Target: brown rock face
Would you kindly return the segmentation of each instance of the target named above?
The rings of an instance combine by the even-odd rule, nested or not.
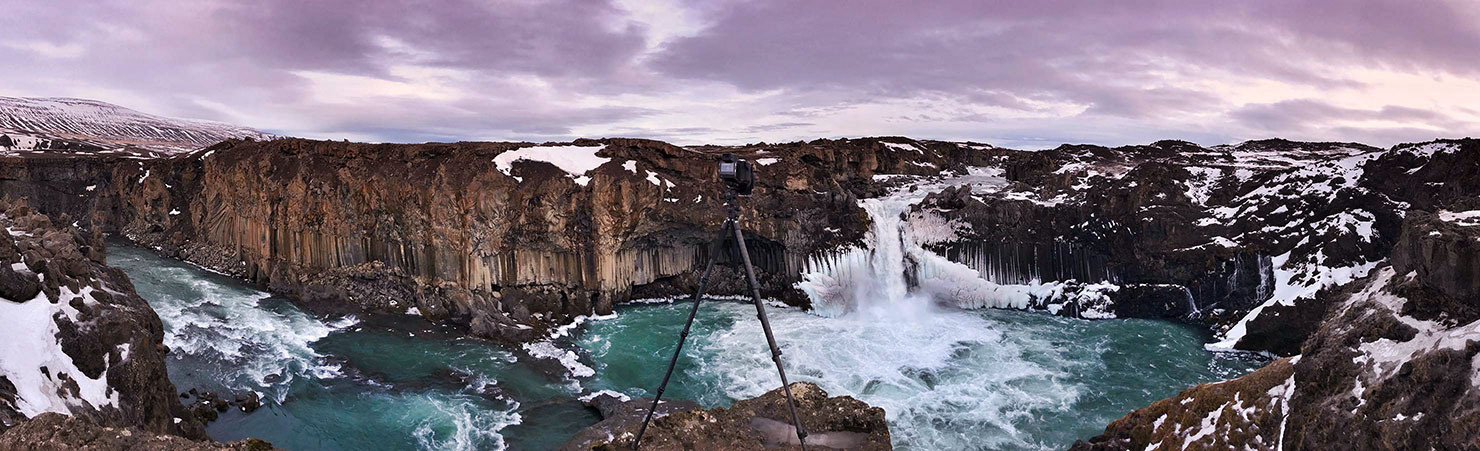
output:
[[[10,271],[0,278],[1,304],[52,303],[57,313],[46,319],[55,324],[55,345],[76,367],[75,374],[64,368],[20,368],[24,371],[38,371],[54,380],[68,381],[58,393],[65,405],[52,404],[92,423],[112,427],[132,427],[151,432],[201,439],[206,437],[203,429],[175,399],[175,389],[166,376],[162,323],[147,303],[136,294],[130,280],[120,271],[103,265],[99,237],[80,233],[75,227],[53,225],[51,219],[19,203],[1,206],[0,225],[10,230],[0,242],[0,266]],[[0,430],[25,423],[17,404],[17,385],[28,379],[13,373],[9,379],[0,374]],[[117,396],[115,405],[93,405],[80,401],[78,378],[106,382],[106,396]],[[21,331],[47,330],[44,324],[13,324]]]
[[[759,397],[740,401],[729,408],[679,411],[654,419],[643,438],[642,449],[655,450],[727,450],[800,449],[783,392],[778,388]],[[811,449],[887,450],[892,449],[884,411],[850,397],[830,397],[819,387],[812,383],[798,382],[790,385],[803,425],[808,432],[807,445]],[[564,446],[562,450],[630,450],[642,418],[633,413],[634,420],[605,425],[604,433],[578,434],[576,439]],[[627,402],[641,404],[635,412],[645,412],[648,405],[639,399]]]
[[[190,440],[178,436],[159,434],[132,427],[107,427],[97,425],[85,419],[47,412],[0,435],[0,450],[34,450],[38,451],[63,450],[103,451],[122,450],[155,451],[214,451],[221,450],[244,451],[268,451],[276,449],[270,443],[256,439],[250,439],[229,443]]]
[[[634,295],[667,296],[690,291],[725,214],[712,151],[735,151],[762,159],[768,151],[781,161],[762,166],[756,196],[743,200],[742,220],[767,296],[802,304],[806,297],[791,287],[808,255],[863,239],[862,215],[851,190],[868,188],[874,170],[907,170],[905,161],[943,158],[884,146],[879,140],[827,141],[736,149],[681,148],[655,141],[616,139],[575,142],[609,161],[579,178],[543,161],[493,162],[497,155],[532,143],[481,143],[378,145],[286,139],[262,142],[230,140],[191,155],[145,161],[98,156],[38,155],[7,162],[0,186],[5,193],[45,200],[48,209],[82,218],[96,229],[113,231],[172,255],[251,280],[328,308],[352,308],[399,312],[414,306],[433,319],[452,317],[471,325],[478,335],[514,340],[536,337],[544,326],[563,323],[578,315],[603,313]],[[741,285],[719,285],[711,292],[742,295]]]
[[[494,158],[533,143],[367,144],[301,140],[227,141],[190,155],[145,161],[104,155],[37,154],[0,159],[0,193],[31,199],[49,214],[67,214],[94,232],[117,232],[162,252],[251,280],[324,308],[399,312],[414,306],[432,319],[455,318],[480,336],[520,342],[579,315],[602,313],[633,297],[664,297],[691,292],[724,213],[713,165],[718,152],[736,152],[759,163],[757,195],[744,201],[742,220],[765,295],[798,305],[808,300],[794,285],[809,260],[834,257],[844,246],[863,245],[871,222],[856,200],[883,194],[891,182],[875,175],[957,175],[968,166],[994,171],[1007,185],[995,194],[956,189],[933,196],[911,213],[961,225],[957,239],[933,242],[927,248],[1005,284],[1062,283],[1067,293],[1105,281],[1118,287],[1088,301],[1054,299],[1029,304],[1065,315],[1173,318],[1224,331],[1273,296],[1275,257],[1303,283],[1322,284],[1318,269],[1370,265],[1390,255],[1407,208],[1441,209],[1480,190],[1480,140],[1449,140],[1379,149],[1354,143],[1305,143],[1271,139],[1211,148],[1174,140],[1121,148],[1069,145],[1038,153],[980,145],[887,137],[741,146],[682,148],[650,140],[612,139],[575,141],[608,161],[579,177],[544,161],[493,162]],[[1318,296],[1266,309],[1234,347],[1293,356],[1332,302]],[[744,294],[742,283],[720,283],[714,294]],[[722,268],[717,281],[739,280]]]

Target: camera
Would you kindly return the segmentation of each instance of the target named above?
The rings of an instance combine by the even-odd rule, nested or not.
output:
[[[734,153],[724,153],[720,159],[718,171],[721,179],[729,190],[743,196],[751,196],[754,186],[754,173],[751,163],[744,159],[738,158]]]

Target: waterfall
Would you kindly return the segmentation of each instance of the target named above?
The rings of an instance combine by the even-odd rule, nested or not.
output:
[[[1072,304],[1071,312],[1088,317],[1106,317],[1110,315],[1104,308],[1111,302],[1107,293],[1120,289],[1112,283],[1093,283],[1102,273],[1106,280],[1114,279],[1108,269],[1067,243],[1053,247],[1053,260],[1061,263],[1063,268],[1046,267],[1041,259],[1048,250],[1041,251],[1035,246],[997,246],[989,249],[985,243],[969,244],[970,254],[960,259],[974,263],[974,267],[936,253],[925,246],[958,242],[959,228],[969,227],[943,218],[928,209],[913,213],[910,208],[929,195],[953,186],[970,186],[974,189],[1000,189],[1007,182],[989,171],[974,167],[964,176],[944,180],[927,178],[882,197],[860,200],[860,204],[873,222],[863,246],[825,252],[807,257],[797,288],[807,294],[817,315],[831,317],[858,314],[889,320],[899,320],[932,313],[937,302],[963,308],[1041,308],[1056,312]],[[1047,283],[1041,280],[1042,275],[1052,276],[1057,272],[1068,276]],[[1078,254],[1083,261],[1065,262]]]
[[[871,233],[873,245],[871,264],[874,279],[877,283],[877,292],[882,294],[882,299],[893,300],[904,299],[909,288],[906,283],[904,233],[901,217],[910,204],[900,200],[866,199],[861,202],[863,207],[873,222]]]
[[[813,305],[813,312],[822,316],[837,317],[859,312],[881,318],[899,319],[929,313],[937,301],[968,308],[996,307],[1003,308],[1028,308],[1032,300],[1064,297],[1064,284],[1042,284],[1035,278],[1025,284],[1006,285],[987,279],[977,270],[925,249],[922,244],[947,239],[952,234],[950,226],[936,220],[915,215],[908,221],[903,218],[912,205],[924,197],[928,189],[905,191],[881,198],[860,200],[860,204],[873,222],[865,246],[809,258],[797,288],[808,295]]]
[[[804,269],[803,280],[796,285],[812,299],[815,312],[823,316],[835,317],[861,310],[877,311],[899,307],[909,296],[906,262],[911,258],[906,249],[905,226],[901,217],[911,204],[908,200],[893,198],[865,199],[859,202],[872,221],[866,248],[851,248],[839,253],[832,253],[811,258]]]
[[[1257,258],[1258,263],[1259,283],[1256,289],[1256,300],[1261,303],[1268,299],[1270,295],[1270,289],[1274,286],[1273,277],[1273,266],[1271,257],[1262,255]]]
[[[1183,284],[1181,287],[1185,295],[1185,299],[1188,310],[1188,316],[1192,317],[1200,313],[1193,295],[1188,287]]]

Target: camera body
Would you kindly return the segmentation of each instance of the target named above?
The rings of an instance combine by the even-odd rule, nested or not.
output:
[[[754,174],[753,167],[749,161],[739,158],[734,153],[726,153],[721,156],[718,168],[718,172],[721,179],[725,184],[728,190],[742,196],[748,196],[752,194],[754,186]]]

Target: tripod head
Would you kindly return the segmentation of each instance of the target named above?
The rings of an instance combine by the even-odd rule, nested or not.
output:
[[[739,158],[733,153],[726,153],[721,156],[718,166],[718,174],[725,187],[725,192],[723,196],[727,208],[728,218],[737,220],[739,212],[738,196],[751,196],[754,186],[754,174],[753,167],[747,160]]]
[[[721,179],[725,183],[728,198],[730,192],[743,196],[748,196],[752,194],[755,181],[753,167],[749,161],[739,158],[734,153],[726,153],[721,156],[718,168],[718,172]]]

